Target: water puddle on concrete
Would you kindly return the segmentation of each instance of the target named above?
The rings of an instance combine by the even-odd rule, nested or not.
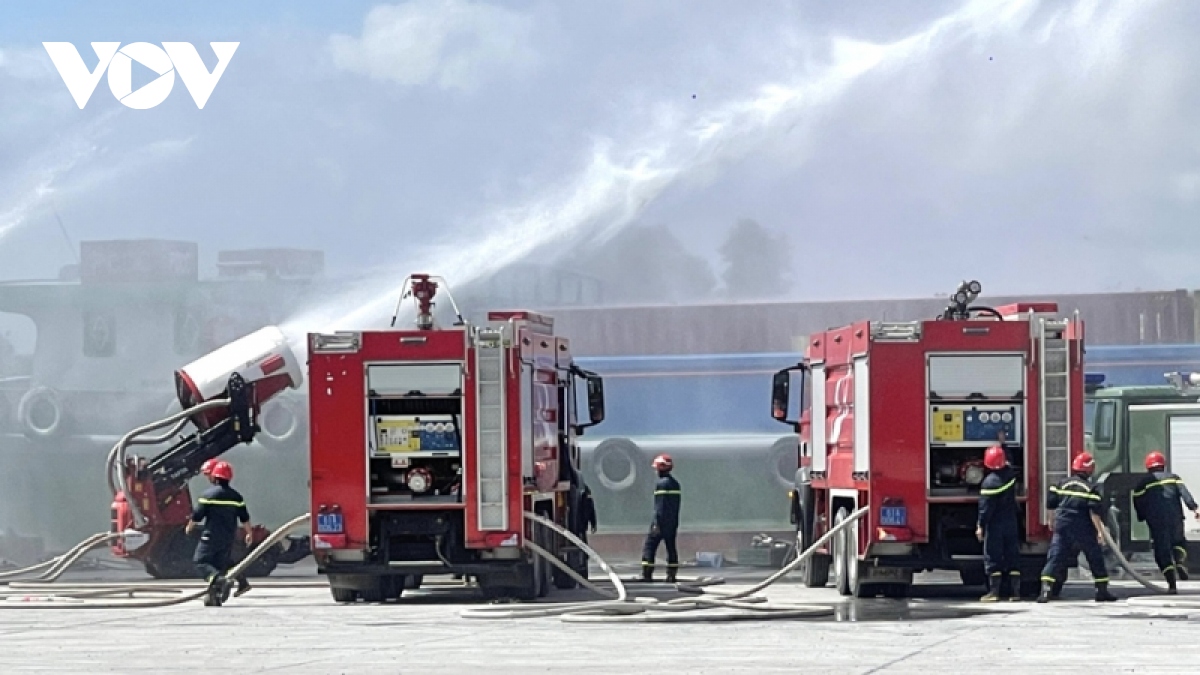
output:
[[[1164,621],[1190,623],[1195,623],[1200,624],[1200,614],[1173,614],[1142,612],[1127,612],[1129,613],[1109,614],[1107,618],[1131,620],[1142,622],[1151,621]]]
[[[963,605],[933,606],[903,602],[879,601],[851,601],[835,606],[834,614],[828,619],[839,622],[899,622],[947,620],[969,618],[978,616],[1006,614],[1022,610],[1016,607],[996,608],[973,607]]]

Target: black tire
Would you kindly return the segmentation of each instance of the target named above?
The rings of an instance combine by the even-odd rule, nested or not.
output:
[[[850,596],[852,592],[849,577],[849,566],[851,562],[848,553],[849,539],[846,534],[846,530],[844,530],[833,538],[834,546],[834,566],[837,579],[836,586],[840,596]],[[848,516],[848,511],[842,506],[837,512],[834,522],[835,527],[841,524]]]
[[[823,554],[814,554],[804,565],[802,576],[802,581],[806,587],[813,588],[823,588],[828,584],[830,573],[831,557]]]
[[[802,563],[799,570],[802,583],[808,588],[823,588],[828,584],[831,561],[831,557],[825,554],[815,553],[806,562]],[[798,556],[810,547],[815,540],[813,535],[811,518],[804,508],[800,507],[797,513],[797,549],[793,555]]]
[[[403,590],[416,590],[420,588],[423,582],[423,575],[409,575],[405,577],[405,581],[403,585]]]
[[[381,578],[382,601],[394,601],[400,599],[407,583],[407,576],[390,575]]]
[[[331,595],[336,603],[354,603],[358,598],[358,592],[354,589],[330,586]]]
[[[374,588],[372,589],[359,591],[359,594],[363,601],[369,603],[379,603],[383,602],[385,598],[385,594],[383,588]]]
[[[522,594],[521,599],[536,600],[537,598],[546,597],[549,592],[549,575],[546,569],[550,564],[539,556],[534,555],[530,565],[530,569],[532,585],[527,590],[527,592]]]
[[[578,587],[578,582],[561,570],[556,567],[552,572],[553,585],[556,589],[563,590],[572,590]]]
[[[962,585],[970,587],[982,587],[987,585],[988,579],[983,567],[981,566],[970,566],[962,568],[959,572]]]
[[[910,584],[898,583],[882,584],[880,591],[884,597],[894,599],[900,599],[907,598],[911,589]]]

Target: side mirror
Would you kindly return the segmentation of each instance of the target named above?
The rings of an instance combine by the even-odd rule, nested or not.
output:
[[[575,382],[577,386],[581,378],[586,382],[588,416],[589,420],[585,423],[578,423],[574,424],[575,433],[582,435],[584,430],[602,422],[605,417],[605,410],[603,384],[602,378],[598,374],[573,366],[571,372],[577,378]]]
[[[605,409],[603,379],[598,375],[590,373],[586,376],[587,386],[587,392],[588,410],[591,426],[602,422],[605,418]]]
[[[803,363],[781,370],[774,374],[772,383],[771,412],[772,418],[782,423],[797,427],[805,405],[805,383],[807,368]],[[798,372],[800,376],[797,412],[797,419],[789,419],[788,414],[791,401],[791,381],[793,372]]]

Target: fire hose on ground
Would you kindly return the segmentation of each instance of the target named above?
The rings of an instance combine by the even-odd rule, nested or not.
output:
[[[630,597],[624,583],[603,558],[575,535],[542,516],[526,512],[526,518],[563,536],[598,564],[611,580],[615,593],[594,584],[536,543],[526,542],[527,548],[588,589],[609,599],[597,601],[548,605],[511,606],[495,606],[464,610],[463,618],[487,619],[537,618],[559,616],[564,622],[720,622],[749,620],[806,619],[832,615],[835,610],[833,604],[786,604],[772,603],[758,593],[793,571],[815,554],[820,547],[868,512],[868,506],[855,511],[843,522],[832,528],[788,565],[758,584],[740,591],[718,592],[706,588],[706,584],[677,584],[678,589],[695,595],[663,602],[651,597]]]
[[[1119,546],[1114,540],[1109,532],[1107,527],[1103,527],[1101,533],[1105,543],[1117,559],[1119,566],[1144,587],[1153,592],[1155,596],[1144,596],[1127,598],[1127,602],[1134,604],[1146,604],[1160,607],[1200,609],[1200,592],[1182,592],[1177,595],[1167,596],[1167,589],[1153,581],[1147,576],[1137,571],[1121,552]]]
[[[64,554],[38,565],[6,573],[1,579],[8,579],[49,567],[41,576],[26,582],[8,581],[9,592],[0,592],[6,601],[0,604],[0,609],[98,608],[105,609],[167,607],[201,599],[209,593],[207,585],[187,584],[153,584],[136,582],[127,584],[83,584],[69,585],[52,583],[72,564],[89,550],[102,544],[118,534],[98,533],[80,543]],[[308,522],[311,514],[303,514],[282,525],[256,547],[241,561],[226,573],[226,578],[232,579],[243,573],[250,565],[295,528]],[[138,599],[138,595],[150,597]]]

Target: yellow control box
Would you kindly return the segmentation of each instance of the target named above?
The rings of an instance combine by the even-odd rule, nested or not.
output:
[[[964,433],[963,410],[931,410],[931,442],[960,442],[964,440]]]
[[[378,419],[375,423],[377,446],[376,453],[396,453],[417,452],[421,451],[421,438],[419,432],[420,422],[413,420]]]

